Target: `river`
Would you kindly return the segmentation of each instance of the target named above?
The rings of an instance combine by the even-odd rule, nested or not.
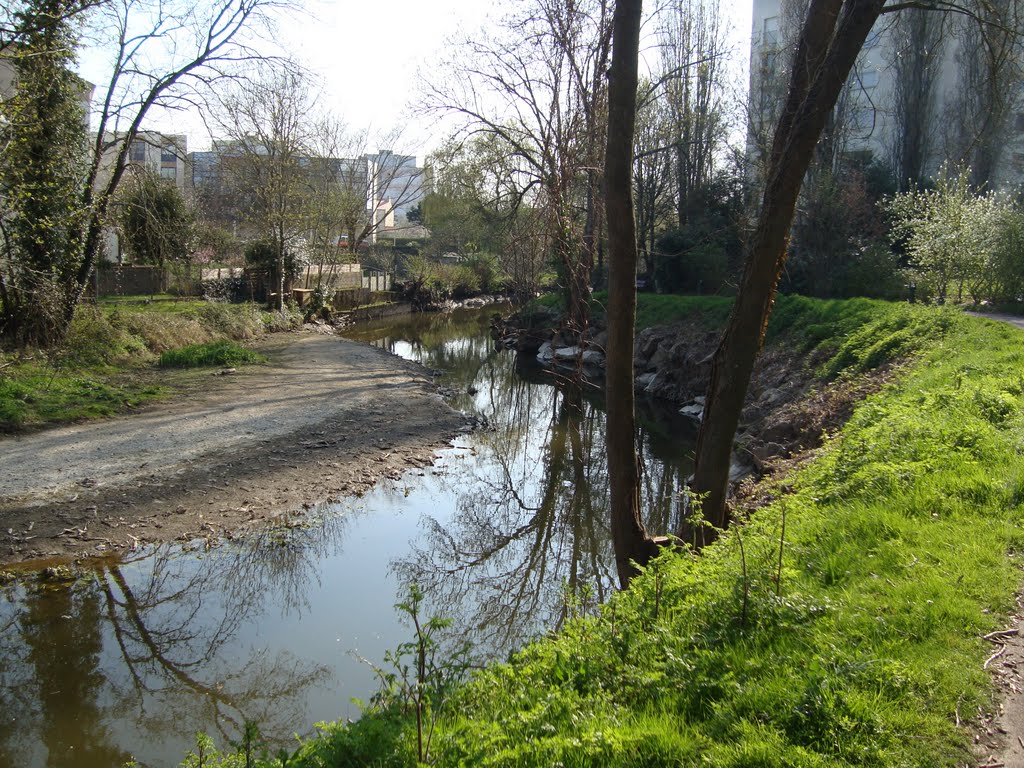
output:
[[[488,334],[489,309],[395,319],[357,328],[348,335],[434,369],[452,405],[475,415],[481,426],[441,452],[432,466],[410,471],[362,496],[324,505],[255,536],[214,547],[167,545],[96,563],[75,581],[33,580],[0,588],[0,767],[119,768],[132,757],[144,766],[177,766],[202,730],[225,748],[251,720],[274,745],[294,745],[294,734],[309,735],[315,722],[356,716],[378,686],[375,667],[384,664],[384,653],[412,636],[394,608],[415,582],[426,593],[424,613],[453,618],[452,636],[471,639],[478,657],[500,658],[532,637],[558,627],[568,604],[585,608],[614,589],[615,570],[608,528],[608,494],[601,396],[597,387],[578,388],[495,348]],[[644,509],[653,531],[673,530],[695,435],[693,425],[665,404],[641,401],[637,408]]]

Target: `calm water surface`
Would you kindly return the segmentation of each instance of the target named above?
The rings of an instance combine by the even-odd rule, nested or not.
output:
[[[411,637],[393,607],[414,580],[426,590],[429,614],[453,617],[455,634],[472,638],[481,656],[502,656],[531,637],[558,626],[569,591],[598,601],[614,587],[614,563],[607,524],[608,494],[603,442],[604,419],[597,391],[569,387],[534,367],[518,365],[512,353],[495,351],[487,332],[492,309],[439,316],[420,316],[362,328],[351,335],[437,370],[454,406],[477,415],[489,427],[462,437],[430,466],[385,483],[363,497],[318,507],[315,515],[294,516],[288,525],[210,550],[165,546],[98,564],[87,577],[70,584],[34,582],[0,588],[0,767],[116,768],[132,757],[145,766],[176,766],[191,747],[196,731],[209,732],[222,747],[237,737],[245,720],[256,721],[265,735],[284,745],[319,721],[359,716],[354,699],[367,700],[376,688],[372,663],[380,664],[386,650]],[[645,505],[652,530],[669,530],[678,513],[678,493],[689,471],[694,429],[671,408],[641,402],[639,426]]]

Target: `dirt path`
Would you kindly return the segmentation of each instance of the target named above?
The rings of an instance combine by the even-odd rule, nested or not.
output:
[[[1018,328],[1024,329],[1024,317],[1017,315],[1004,314],[1000,313],[980,312],[969,311],[964,313],[973,316],[1003,322],[1014,326]]]
[[[190,396],[151,407],[132,415],[0,440],[0,563],[35,561],[54,557],[93,556],[154,542],[228,536],[274,516],[305,511],[330,498],[363,492],[383,476],[397,477],[405,467],[430,464],[434,450],[466,425],[464,418],[443,402],[423,370],[380,349],[330,336],[296,333],[276,335],[258,346],[271,359],[268,365],[247,367],[230,376],[201,372]]]

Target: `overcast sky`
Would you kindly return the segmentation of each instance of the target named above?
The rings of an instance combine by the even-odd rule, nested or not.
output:
[[[410,120],[405,109],[415,95],[417,73],[421,67],[429,68],[449,39],[457,34],[474,32],[505,12],[515,0],[377,0],[306,0],[307,13],[282,18],[275,38],[283,51],[300,61],[321,79],[323,107],[344,120],[352,129],[368,128],[382,132],[407,124],[404,150],[421,155],[437,144],[441,137],[422,121]],[[162,131],[188,134],[190,149],[204,149],[209,141],[201,120],[177,117],[171,125],[164,119],[148,126]],[[749,38],[751,0],[722,0],[735,26],[737,42]],[[96,51],[85,51],[80,58],[80,73],[95,84],[104,81],[103,57]]]

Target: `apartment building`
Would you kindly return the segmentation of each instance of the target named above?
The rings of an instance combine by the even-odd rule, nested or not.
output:
[[[311,168],[315,162],[327,169],[340,187],[365,198],[366,215],[376,223],[368,241],[372,244],[381,234],[402,237],[401,232],[412,226],[408,219],[408,212],[419,205],[425,195],[424,172],[416,163],[416,156],[381,151],[352,158],[299,158],[299,166]],[[240,152],[237,143],[227,141],[215,142],[211,150],[189,153],[187,165],[192,193],[214,217],[238,231],[237,208],[232,198],[234,193],[225,175],[225,162]]]
[[[179,134],[165,134],[153,131],[140,131],[129,145],[128,160],[129,165],[145,169],[169,183],[174,184],[184,193],[187,189],[189,180],[187,165],[188,154],[187,147],[187,136]]]
[[[916,10],[913,18],[905,13],[883,15],[870,34],[833,116],[831,140],[839,142],[839,154],[856,153],[887,165],[897,179],[906,173],[923,179],[934,175],[945,162],[977,165],[983,181],[995,187],[1010,187],[1024,179],[1024,84],[1013,80],[1000,84],[1005,101],[997,111],[985,105],[963,75],[972,47],[977,44],[965,19]],[[764,151],[785,90],[801,4],[792,0],[753,0],[749,102],[748,150],[754,157]]]

